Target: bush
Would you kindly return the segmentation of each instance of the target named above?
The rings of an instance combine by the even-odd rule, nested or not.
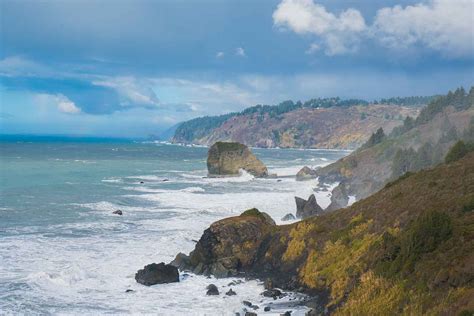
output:
[[[450,149],[445,158],[445,163],[450,163],[458,160],[462,158],[469,153],[469,152],[474,150],[474,146],[469,144],[465,144],[464,142],[460,140]]]
[[[435,211],[432,211],[421,215],[399,236],[395,237],[387,233],[383,237],[382,246],[382,253],[376,266],[376,270],[380,275],[388,277],[404,276],[412,272],[417,262],[423,254],[433,252],[443,242],[449,239],[452,234],[452,223],[451,219],[447,214]]]

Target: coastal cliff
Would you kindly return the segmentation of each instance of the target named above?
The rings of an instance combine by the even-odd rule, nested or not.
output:
[[[239,275],[264,279],[267,287],[303,291],[318,299],[314,313],[342,315],[440,314],[453,315],[474,310],[474,229],[474,154],[470,153],[456,161],[414,174],[409,174],[385,186],[381,191],[347,208],[313,217],[291,225],[277,226],[264,213],[254,209],[245,212],[239,216],[218,221],[206,230],[189,256],[180,254],[173,263],[183,270],[189,270],[207,275],[212,274],[221,277]]]
[[[402,106],[390,104],[370,104],[366,101],[356,100],[343,101],[336,99],[322,99],[311,102],[297,103],[287,101],[275,106],[256,106],[245,110],[239,113],[232,113],[220,116],[197,118],[183,123],[178,126],[172,139],[173,143],[189,143],[205,145],[209,146],[218,141],[239,142],[254,147],[269,148],[273,147],[288,148],[326,148],[355,149],[364,143],[376,129],[381,127],[386,131],[390,131],[394,128],[401,125],[407,116],[414,117],[418,115],[421,104],[414,106]]]
[[[354,196],[357,200],[367,197],[381,189],[386,183],[399,177],[408,171],[413,172],[440,164],[451,146],[460,139],[469,142],[474,142],[474,87],[467,93],[461,88],[435,99],[426,107],[422,109],[419,116],[415,119],[407,118],[402,126],[396,128],[390,133],[381,129],[373,133],[367,142],[357,150],[336,162],[315,171],[321,182],[330,183],[339,182],[336,193],[345,193],[330,209],[334,209],[346,206],[348,200],[347,196]],[[333,194],[334,198],[342,196]],[[342,200],[347,201],[339,205]]]

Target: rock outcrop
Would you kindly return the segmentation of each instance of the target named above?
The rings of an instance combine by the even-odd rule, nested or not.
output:
[[[296,175],[296,181],[302,181],[309,180],[317,178],[317,171],[310,168],[306,166],[304,166],[301,170],[300,169]]]
[[[250,151],[248,147],[242,144],[234,142],[217,142],[211,146],[208,152],[207,165],[209,176],[234,176],[239,175],[241,168],[256,177],[264,177],[268,176],[268,172],[266,166]]]
[[[348,205],[349,199],[347,192],[346,185],[343,183],[341,183],[333,189],[331,197],[331,201],[330,205],[326,208],[326,211],[333,211],[342,208],[346,207]]]
[[[307,200],[297,197],[295,197],[295,200],[297,208],[296,214],[296,218],[304,219],[321,214],[323,210],[319,205],[316,200],[316,199],[313,193]]]
[[[253,261],[259,249],[260,245],[264,242],[265,238],[276,226],[275,222],[265,213],[261,212],[256,209],[251,209],[246,211],[239,216],[228,218],[215,222],[205,231],[196,245],[195,250],[188,256],[179,254],[172,264],[176,265],[180,265],[180,269],[192,271],[197,274],[212,275],[216,277],[222,277],[237,276],[241,272],[253,266]]]
[[[294,215],[290,213],[287,214],[280,219],[283,221],[287,221],[294,220],[296,219]]]
[[[176,267],[162,262],[158,264],[154,263],[147,265],[142,269],[138,271],[135,275],[135,280],[139,283],[144,285],[149,286],[157,284],[168,283],[179,282],[179,272]]]

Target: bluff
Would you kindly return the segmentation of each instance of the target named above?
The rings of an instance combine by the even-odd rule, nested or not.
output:
[[[242,144],[234,142],[217,142],[211,146],[208,152],[207,165],[209,176],[234,176],[239,174],[240,168],[257,177],[264,177],[268,175],[267,167],[250,151],[248,147]]]
[[[431,167],[442,162],[450,147],[460,139],[469,142],[474,141],[474,87],[467,94],[464,89],[460,88],[455,91],[439,97],[423,108],[416,119],[406,118],[403,125],[396,128],[390,133],[380,129],[373,133],[366,143],[357,150],[336,162],[315,171],[321,182],[331,183],[340,182],[333,195],[335,199],[331,209],[343,207],[347,204],[348,195],[355,196],[357,200],[366,197],[379,190],[388,182],[399,177],[408,171],[412,172]]]
[[[455,315],[474,312],[474,152],[456,161],[412,174],[408,174],[387,185],[377,193],[346,208],[323,214],[290,225],[276,226],[265,214],[253,208],[239,216],[224,219],[213,224],[204,233],[189,256],[180,254],[173,263],[181,269],[220,276],[240,275],[265,279],[267,287],[277,287],[305,292],[317,298],[316,310],[322,314],[347,315],[422,315]]]
[[[403,119],[408,116],[417,117],[421,103],[415,105],[399,101],[399,104],[408,104],[412,106],[388,104],[376,104],[361,100],[341,100],[337,98],[313,99],[304,103],[298,102],[286,101],[274,106],[258,105],[247,109],[239,113],[231,113],[219,116],[197,118],[183,123],[178,126],[172,139],[176,143],[189,143],[200,144],[209,146],[218,141],[239,142],[253,147],[310,148],[345,148],[355,149],[364,143],[377,128],[381,127],[386,131],[390,131],[403,123]],[[428,101],[428,97],[417,101]]]

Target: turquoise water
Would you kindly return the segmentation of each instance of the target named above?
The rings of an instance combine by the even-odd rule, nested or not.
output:
[[[205,296],[204,288],[211,281],[201,276],[191,276],[177,284],[146,287],[136,284],[133,277],[136,270],[151,262],[169,261],[180,251],[189,252],[206,227],[215,220],[238,214],[249,207],[257,207],[267,212],[278,221],[285,213],[294,212],[294,195],[306,196],[312,193],[315,182],[295,182],[294,175],[302,165],[316,166],[326,164],[348,154],[342,151],[257,149],[253,150],[270,169],[281,177],[277,179],[256,179],[246,174],[236,178],[218,179],[206,179],[206,163],[207,148],[178,146],[153,143],[93,140],[74,140],[14,139],[0,142],[0,311],[12,313],[44,314],[123,313],[231,314],[241,309],[241,299],[258,300],[262,286],[254,280],[235,288],[239,295],[231,298]],[[326,192],[317,192],[321,205],[330,201]],[[212,280],[224,288],[229,280]],[[116,209],[123,210],[123,217],[111,214]],[[125,293],[125,289],[134,289],[133,293]]]

